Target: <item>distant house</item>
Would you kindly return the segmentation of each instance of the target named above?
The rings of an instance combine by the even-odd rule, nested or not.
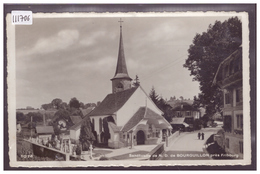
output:
[[[172,108],[173,114],[174,115],[173,119],[176,118],[184,118],[184,122],[189,125],[189,129],[193,129],[194,125],[194,120],[196,119],[200,119],[204,110],[203,109],[203,108],[198,109],[194,108],[192,104],[193,104],[193,100],[177,100],[177,102],[172,101],[170,104]],[[188,130],[187,125],[184,127],[181,128],[184,130]],[[176,128],[176,124],[174,127]],[[179,127],[178,125],[177,127]]]
[[[199,119],[201,116],[200,110],[193,107],[192,104],[185,102],[180,102],[172,106],[172,110],[176,118],[177,117],[190,117],[194,119]]]
[[[77,141],[79,138],[80,132],[80,128],[83,121],[81,117],[82,116],[70,116],[71,121],[73,122],[73,126],[71,126],[69,130],[70,134],[70,139]]]
[[[79,139],[80,133],[81,124],[83,123],[83,119],[81,122],[79,122],[71,127],[70,126],[69,132],[70,130],[70,139],[76,141],[80,140]]]
[[[185,120],[184,116],[183,118],[178,118],[176,117],[171,119],[173,120],[169,123],[172,125],[173,131],[181,130],[185,130],[185,128],[189,127],[189,123],[188,125],[185,121]]]
[[[39,139],[41,139],[46,140],[51,139],[52,135],[53,133],[54,135],[54,130],[52,126],[36,126],[36,133]]]
[[[224,144],[219,144],[224,148],[227,153],[235,154],[239,154],[239,158],[243,158],[243,85],[242,80],[243,82],[242,65],[242,46],[223,61],[220,64],[217,71],[213,81],[213,84],[220,86],[223,92],[224,105],[223,112],[223,122],[224,136],[222,136]]]

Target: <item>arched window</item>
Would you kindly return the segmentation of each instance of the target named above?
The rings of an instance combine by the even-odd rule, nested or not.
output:
[[[92,126],[93,132],[95,129],[95,121],[93,117],[92,119]]]
[[[119,89],[123,89],[123,84],[122,83],[118,83],[117,88]]]
[[[124,87],[122,83],[118,83],[115,88],[115,92],[118,92],[124,90]]]
[[[100,118],[99,121],[99,131],[102,132],[103,122],[102,118]]]

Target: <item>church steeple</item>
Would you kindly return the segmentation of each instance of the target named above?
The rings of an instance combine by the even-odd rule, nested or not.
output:
[[[131,88],[131,79],[128,74],[126,62],[124,52],[123,42],[122,29],[122,22],[123,22],[120,18],[120,33],[119,46],[118,57],[116,71],[114,76],[111,80],[112,82],[112,88],[113,93],[116,92],[127,89]]]

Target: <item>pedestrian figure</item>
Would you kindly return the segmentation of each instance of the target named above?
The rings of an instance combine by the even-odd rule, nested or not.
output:
[[[202,140],[204,140],[204,133],[202,133],[201,136],[202,136]]]
[[[198,139],[200,139],[201,133],[199,131],[198,135]]]

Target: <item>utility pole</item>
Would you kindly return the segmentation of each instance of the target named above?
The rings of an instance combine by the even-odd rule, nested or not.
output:
[[[33,128],[32,121],[32,115],[31,118],[31,139],[32,137],[32,126]]]

